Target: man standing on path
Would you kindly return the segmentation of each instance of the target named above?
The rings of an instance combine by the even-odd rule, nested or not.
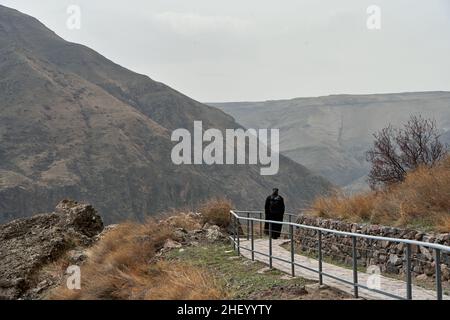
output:
[[[285,209],[284,200],[278,193],[278,188],[274,188],[272,194],[267,197],[265,204],[265,220],[283,221]],[[272,223],[271,229],[273,234],[269,235],[274,239],[278,239],[282,228],[282,224],[278,224]],[[269,233],[269,223],[266,221],[264,231],[267,236]]]

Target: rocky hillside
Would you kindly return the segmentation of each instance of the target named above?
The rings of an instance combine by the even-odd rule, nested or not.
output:
[[[89,204],[80,204],[71,200],[63,200],[57,206],[54,212],[36,215],[30,218],[18,219],[0,226],[0,299],[74,299],[83,297],[90,299],[133,299],[132,295],[140,291],[147,296],[134,296],[134,299],[157,298],[148,296],[148,291],[153,294],[158,290],[153,288],[159,285],[156,276],[156,269],[162,266],[154,259],[167,251],[179,248],[183,245],[192,245],[202,241],[209,243],[229,241],[222,228],[204,222],[198,213],[178,213],[160,220],[150,218],[145,224],[133,223],[126,223],[104,227],[102,220],[96,210]],[[163,290],[176,293],[177,289],[189,292],[183,298],[194,298],[192,294],[203,299],[223,297],[207,279],[204,272],[184,264],[177,272],[173,282],[165,282]],[[67,287],[67,280],[75,266],[81,267],[81,289]],[[162,274],[173,271],[180,266],[175,263],[165,264],[165,269]],[[192,291],[192,283],[183,283],[198,280],[198,288]],[[114,296],[114,290],[121,291],[123,296]],[[147,287],[142,287],[140,280],[145,280]],[[226,207],[225,215],[227,218],[230,207]],[[138,269],[143,273],[138,276]]]
[[[314,98],[301,98],[277,101],[212,104],[236,118],[238,122],[248,127],[274,127],[280,129],[281,141],[280,150],[286,155],[297,162],[322,175],[337,185],[344,186],[351,190],[359,190],[367,188],[365,180],[366,176],[369,171],[369,165],[365,160],[365,153],[372,144],[372,134],[391,123],[397,127],[408,120],[411,114],[421,114],[425,117],[436,119],[439,127],[442,131],[444,141],[450,142],[450,92],[409,93],[366,95],[336,95]]]
[[[237,256],[229,241],[229,202],[218,200],[210,200],[202,204],[199,213],[175,211],[169,216],[148,219],[145,223],[131,222],[103,227],[102,221],[92,206],[65,200],[58,205],[55,212],[16,220],[0,227],[0,299],[129,300],[167,300],[240,299],[249,300],[286,299],[302,300],[319,299],[348,299],[350,295],[299,277],[292,278],[278,270],[271,270],[264,264]],[[80,287],[70,287],[72,272],[80,268]]]
[[[0,5],[0,222],[51,210],[61,198],[70,198],[87,201],[103,212],[109,212],[104,221],[113,222],[125,219],[143,219],[146,215],[179,206],[194,207],[198,202],[213,196],[226,196],[239,207],[260,208],[267,193],[276,185],[286,197],[288,206],[294,209],[329,189],[329,183],[291,160],[281,157],[279,175],[262,177],[257,166],[174,166],[169,155],[174,144],[169,140],[172,130],[178,128],[192,128],[194,120],[202,120],[204,129],[213,127],[220,129],[241,127],[233,118],[218,110],[195,101],[161,83],[121,67],[87,47],[65,41],[35,19]]]

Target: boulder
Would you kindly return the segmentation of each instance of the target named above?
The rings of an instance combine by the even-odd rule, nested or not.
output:
[[[226,237],[218,226],[214,225],[215,226],[210,226],[210,227],[206,229],[206,234],[205,236],[207,241],[212,242],[221,241],[226,239]]]
[[[46,214],[40,214],[30,218],[18,219],[0,226],[0,299],[17,299],[33,288],[42,287],[35,283],[36,275],[43,266],[58,259],[66,252],[77,247],[82,247],[90,245],[95,241],[95,237],[103,230],[103,223],[101,218],[90,204],[80,204],[74,201],[64,200],[57,205],[55,212]],[[82,259],[81,255],[76,256],[72,257],[76,260]]]
[[[419,275],[415,278],[419,281],[426,281],[430,279],[426,274],[421,274]]]
[[[430,261],[433,260],[433,256],[430,252],[429,249],[426,248],[422,246],[420,246],[420,252],[426,259]]]
[[[441,264],[441,272],[442,278],[445,282],[446,281],[450,280],[450,268],[445,264]]]
[[[389,263],[390,263],[395,266],[403,265],[402,264],[403,262],[401,258],[398,256],[394,254],[390,254],[389,259]]]

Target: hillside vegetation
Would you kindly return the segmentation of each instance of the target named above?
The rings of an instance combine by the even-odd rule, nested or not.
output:
[[[88,299],[93,300],[105,299],[122,300],[158,300],[179,299],[183,300],[222,299],[298,299],[302,300],[319,299],[348,299],[349,295],[331,288],[318,286],[315,281],[306,280],[300,277],[292,278],[280,271],[274,269],[270,270],[266,265],[237,255],[229,242],[226,228],[229,224],[230,201],[212,198],[199,207],[200,214],[175,211],[157,219],[153,218],[143,223],[125,223],[112,227],[101,236],[100,240],[86,252],[86,261],[81,264],[81,290],[71,290],[66,287],[65,275],[59,286],[49,291],[43,298],[47,299],[80,300]],[[67,267],[68,259],[64,257],[46,268],[47,273],[59,273]]]
[[[219,299],[228,297],[227,292],[215,279],[207,269],[195,267],[190,264],[174,261],[168,262],[161,258],[164,251],[176,247],[185,240],[184,238],[190,231],[201,230],[204,223],[211,223],[207,218],[211,216],[215,219],[220,214],[227,218],[231,208],[228,201],[222,200],[211,200],[202,206],[206,210],[205,215],[199,216],[192,213],[172,212],[169,217],[165,217],[159,220],[155,218],[150,218],[144,223],[129,222],[118,225],[106,234],[88,253],[88,260],[81,268],[82,286],[81,290],[68,290],[64,284],[49,295],[49,299],[116,299],[125,300],[186,299]]]
[[[419,168],[409,173],[404,182],[392,186],[380,191],[373,191],[350,196],[337,192],[333,196],[327,197],[320,197],[315,200],[307,213],[326,218],[342,219],[357,222],[369,222],[379,224],[398,226],[416,227],[444,232],[450,232],[450,157],[447,158],[434,168]]]

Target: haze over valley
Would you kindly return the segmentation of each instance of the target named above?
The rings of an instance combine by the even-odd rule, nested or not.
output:
[[[210,105],[217,107],[234,117],[237,121],[246,127],[253,128],[280,128],[280,151],[288,157],[350,191],[359,191],[367,189],[366,176],[370,169],[370,164],[366,161],[365,152],[372,146],[373,140],[372,134],[391,124],[395,126],[400,126],[406,122],[411,115],[421,115],[426,118],[435,119],[442,134],[442,140],[450,143],[450,92],[419,92],[411,93],[360,95],[335,95],[313,98],[300,98],[288,100],[257,102],[211,103]]]

